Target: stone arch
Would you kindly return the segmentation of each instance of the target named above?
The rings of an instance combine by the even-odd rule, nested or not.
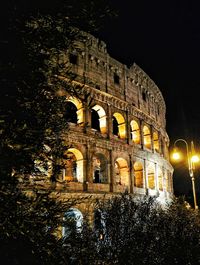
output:
[[[138,122],[134,120],[133,119],[130,123],[131,131],[131,137],[132,141],[136,144],[140,144],[140,128]]]
[[[81,232],[83,223],[83,215],[81,211],[79,209],[75,208],[69,208],[69,210],[64,213],[63,221],[62,232],[62,236],[64,237],[69,236],[72,231],[72,229],[76,229],[77,232]]]
[[[65,167],[63,170],[63,179],[68,181],[71,182],[79,182],[83,183],[83,156],[81,152],[78,149],[74,148],[69,148],[65,154],[65,159],[64,164],[65,162]]]
[[[125,120],[122,114],[118,113],[114,113],[113,116],[113,134],[118,136],[119,138],[124,139],[126,138],[126,125]]]
[[[151,149],[151,135],[150,128],[148,126],[144,125],[143,128],[143,132],[144,146],[149,149]]]
[[[72,123],[77,124],[78,120],[77,113],[77,109],[74,103],[73,103],[69,101],[67,101],[66,106],[65,119],[66,117],[67,122],[68,122]]]
[[[127,161],[125,159],[120,157],[121,158],[117,158],[115,162],[115,178],[116,184],[125,185],[125,186],[129,186],[129,169]]]
[[[147,169],[148,179],[148,188],[150,189],[154,189],[155,187],[155,164],[153,162],[149,162]]]
[[[104,134],[105,133],[107,133],[107,129],[106,114],[104,109],[99,105],[96,105],[92,107],[91,122],[91,127],[99,131]]]
[[[67,101],[73,103],[76,108],[77,124],[80,124],[84,122],[84,116],[83,105],[81,101],[75,97],[73,97],[71,96],[67,98]]]
[[[159,132],[155,131],[153,133],[153,141],[154,151],[159,152],[159,148],[160,150],[159,145],[159,138],[158,133]]]
[[[144,186],[144,174],[143,165],[140,161],[136,161],[134,164],[134,186],[139,188],[143,188]]]
[[[163,173],[161,168],[159,166],[158,169],[158,189],[161,191],[163,191]]]
[[[102,154],[101,153],[97,153],[93,156],[92,160],[92,164],[93,180],[94,183],[108,183],[108,165],[106,157]]]

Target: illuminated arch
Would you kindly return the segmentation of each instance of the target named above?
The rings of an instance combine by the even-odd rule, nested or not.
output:
[[[132,141],[136,144],[140,144],[140,129],[138,123],[134,120],[132,120],[130,124],[131,130],[131,137]]]
[[[122,158],[117,158],[115,162],[115,178],[116,184],[125,185],[125,186],[129,186],[129,169],[128,164],[126,160]]]
[[[69,236],[73,229],[76,229],[77,232],[81,232],[83,223],[83,215],[80,210],[79,210],[76,208],[71,208],[66,212],[64,214],[63,221],[62,232],[62,236],[65,237]]]
[[[69,101],[68,101],[66,105],[66,111],[65,115],[67,122],[73,123],[77,124],[78,122],[77,112],[77,108],[76,108],[75,104]]]
[[[154,151],[159,152],[159,141],[158,132],[153,132],[153,139],[154,147]]]
[[[134,163],[134,186],[139,188],[143,188],[143,180],[144,176],[143,165],[141,162],[138,161]]]
[[[122,114],[118,113],[114,113],[113,116],[113,134],[117,135],[118,133],[119,138],[124,139],[126,138],[126,126],[124,116],[123,118]],[[115,132],[114,127],[115,126],[117,125],[117,129]],[[116,123],[117,121],[117,124]]]
[[[81,152],[78,149],[74,148],[69,148],[66,153],[65,156],[66,157],[65,162],[65,167],[63,171],[63,179],[66,180],[70,182],[83,182],[83,156]]]
[[[154,189],[155,187],[155,164],[153,163],[149,163],[148,168],[147,166],[148,181],[148,188],[150,189]]]
[[[96,106],[92,107],[92,120],[91,124],[92,128],[99,130],[102,134],[107,133],[107,129],[106,114],[104,109],[99,105],[94,105]]]
[[[107,165],[107,160],[103,154],[99,153],[98,153],[94,155],[92,160],[93,176],[93,182],[96,183],[108,183]]]
[[[67,98],[67,102],[68,101],[72,103],[76,106],[77,110],[76,112],[77,116],[77,124],[80,124],[84,122],[83,106],[81,101],[75,97],[70,96],[70,97]]]
[[[143,128],[143,132],[144,146],[149,149],[151,149],[151,134],[150,130],[148,126],[144,125]]]
[[[163,173],[161,168],[159,166],[158,169],[158,189],[162,191],[163,189]]]

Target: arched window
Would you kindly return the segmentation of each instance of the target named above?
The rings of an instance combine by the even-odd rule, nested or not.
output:
[[[97,130],[100,131],[100,127],[99,116],[96,110],[92,109],[91,112],[91,126],[92,128]]]
[[[81,232],[82,230],[83,220],[83,216],[81,212],[81,211],[76,208],[71,208],[66,212],[65,213],[63,218],[62,235],[64,237],[66,237],[70,235],[71,233],[76,232]]]
[[[134,186],[139,188],[143,188],[143,166],[141,162],[135,162],[134,165]]]
[[[69,122],[77,124],[78,119],[77,116],[77,109],[74,103],[70,102],[67,102],[66,108],[65,117],[68,123]]]
[[[104,134],[105,133],[107,132],[107,125],[106,118],[106,114],[103,108],[99,105],[95,105],[92,109],[91,116],[91,126],[92,128],[97,130]]]
[[[159,141],[158,132],[153,132],[153,139],[154,147],[154,151],[159,152]]]
[[[119,138],[124,139],[126,138],[126,126],[124,117],[119,113],[114,113],[113,116],[113,134],[118,136]]]
[[[113,116],[113,134],[117,136],[119,136],[119,132],[117,119]]]
[[[83,182],[83,157],[81,153],[78,149],[73,148],[69,148],[71,149],[68,149],[65,155],[65,167],[63,170],[63,179],[68,181],[69,182]]]
[[[107,166],[107,160],[103,154],[97,153],[93,158],[93,182],[96,183],[108,183]]]
[[[117,160],[115,162],[115,180],[116,184],[122,185],[129,186],[129,169],[128,164],[126,160],[122,158],[117,158]]]
[[[148,188],[150,189],[154,189],[155,187],[155,164],[153,163],[149,163],[147,170],[148,176]]]
[[[131,137],[132,141],[136,144],[140,144],[140,129],[138,123],[134,120],[132,120],[130,124],[131,130]]]
[[[72,117],[72,121],[69,122],[71,122],[79,124],[82,124],[84,120],[83,107],[82,102],[78,99],[74,97],[71,97],[71,96],[67,98],[67,102],[72,104],[67,104],[67,107],[68,105],[66,112],[66,116],[69,117],[67,118]]]
[[[144,142],[144,146],[149,149],[151,149],[151,135],[149,127],[145,125],[143,128],[143,134]]]

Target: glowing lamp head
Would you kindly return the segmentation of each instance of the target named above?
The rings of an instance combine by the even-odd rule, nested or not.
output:
[[[172,158],[175,160],[179,160],[180,158],[180,154],[177,152],[172,154]]]
[[[191,158],[191,161],[194,163],[196,163],[200,161],[200,159],[197,155],[193,155]]]
[[[171,156],[172,158],[172,159],[176,161],[181,159],[181,155],[180,154],[175,147]]]

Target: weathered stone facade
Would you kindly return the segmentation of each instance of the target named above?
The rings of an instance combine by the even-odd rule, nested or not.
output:
[[[135,64],[129,68],[109,56],[105,43],[88,34],[84,34],[84,39],[76,44],[74,48],[66,51],[66,54],[62,55],[65,61],[69,62],[72,72],[76,74],[74,83],[82,86],[82,88],[87,94],[87,98],[82,100],[74,97],[66,97],[69,103],[71,110],[71,117],[69,121],[69,131],[65,134],[66,144],[71,146],[66,153],[66,166],[63,170],[62,181],[66,183],[57,185],[57,189],[62,191],[63,195],[70,192],[76,195],[92,193],[97,195],[104,193],[115,194],[126,191],[131,193],[155,195],[162,200],[170,198],[173,193],[172,176],[173,169],[169,161],[168,151],[169,141],[165,128],[166,124],[165,116],[166,110],[164,99],[160,91],[156,85],[144,71],[140,67]],[[67,82],[67,75],[60,77]]]

